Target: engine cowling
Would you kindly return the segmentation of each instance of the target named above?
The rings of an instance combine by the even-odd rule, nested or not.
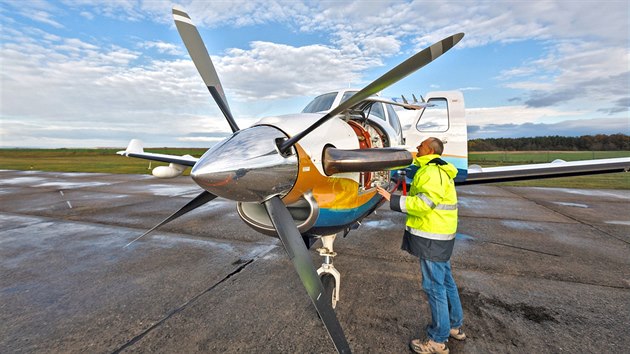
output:
[[[159,178],[172,178],[180,176],[185,171],[188,166],[172,163],[167,166],[158,166],[152,170],[152,175]],[[185,155],[182,157],[193,157],[190,155]]]
[[[172,178],[180,176],[186,168],[186,166],[170,163],[169,166],[159,166],[153,169],[152,172],[153,176],[160,178]]]

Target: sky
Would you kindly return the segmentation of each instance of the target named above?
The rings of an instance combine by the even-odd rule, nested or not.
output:
[[[250,0],[213,1],[39,0],[0,0],[0,147],[123,147],[134,137],[153,147],[210,147],[230,132],[229,126],[209,94],[186,51],[173,23],[171,9],[174,4],[186,10],[199,30],[217,70],[236,121],[243,129],[265,116],[298,113],[314,96],[340,88],[361,88],[417,52],[452,33],[465,32],[465,37],[456,47],[422,69],[381,92],[384,97],[423,95],[430,91],[459,90],[465,94],[469,139],[479,138],[630,133],[630,6],[627,1],[485,1],[296,1]]]

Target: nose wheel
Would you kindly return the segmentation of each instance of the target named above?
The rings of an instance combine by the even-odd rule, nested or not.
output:
[[[340,298],[340,273],[333,265],[332,260],[337,254],[333,250],[333,245],[336,235],[321,236],[323,247],[316,249],[324,259],[322,265],[317,271],[324,288],[324,294],[331,303],[334,309]]]

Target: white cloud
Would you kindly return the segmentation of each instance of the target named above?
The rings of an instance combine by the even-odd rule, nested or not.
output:
[[[81,11],[79,14],[83,17],[89,20],[93,20],[95,16],[91,12],[87,11]]]
[[[369,57],[348,55],[340,50],[328,46],[318,45],[313,45],[298,47],[259,41],[251,43],[251,47],[246,50],[233,48],[227,52],[225,56],[213,58],[221,77],[224,87],[229,87],[237,100],[269,100],[306,95],[311,96],[315,93],[339,88],[339,83],[356,83],[361,81],[361,71],[374,65],[375,61]]]
[[[481,126],[493,124],[512,124],[535,123],[547,123],[558,120],[563,118],[581,116],[586,112],[574,110],[572,111],[561,110],[550,108],[533,108],[522,106],[508,106],[480,108],[470,108],[466,109],[466,116],[468,124]]]
[[[560,103],[564,104],[571,103],[580,107],[586,107],[596,104],[600,107],[604,106],[616,106],[618,102],[628,97],[630,86],[630,51],[626,48],[602,46],[592,42],[562,41],[554,50],[545,57],[526,63],[524,67],[511,70],[503,73],[502,79],[509,80],[517,75],[524,76],[521,80],[508,81],[505,86],[510,88],[525,89],[530,91],[529,98],[526,102],[529,106],[536,107],[548,106]],[[583,98],[588,97],[588,102]]]
[[[506,120],[519,124],[534,124],[589,115],[584,112],[628,113],[629,97],[628,2],[608,1],[603,4],[593,1],[497,2],[475,1],[468,2],[378,1],[311,2],[247,0],[216,2],[186,0],[181,3],[200,27],[241,27],[267,23],[281,24],[285,30],[320,35],[328,40],[324,44],[294,45],[257,41],[240,48],[230,48],[213,58],[240,126],[247,126],[258,117],[251,107],[274,106],[279,100],[312,95],[342,86],[360,86],[373,77],[363,77],[366,71],[382,65],[387,58],[403,53],[408,54],[453,33],[464,31],[466,36],[458,48],[536,39],[545,43],[545,52],[531,54],[525,62],[501,73],[499,80],[508,88],[526,90],[527,106],[519,106],[468,110],[472,123],[482,126]],[[195,130],[203,132],[228,132],[227,124],[212,101],[192,63],[177,45],[158,40],[143,42],[134,48],[100,44],[98,38],[68,38],[61,17],[74,13],[90,20],[104,16],[126,21],[154,21],[172,27],[171,2],[106,0],[63,0],[63,6],[42,1],[6,2],[11,10],[44,25],[38,29],[25,26],[3,12],[3,23],[12,23],[0,31],[2,51],[2,145],[31,141],[26,132],[38,133],[47,144],[69,144],[63,127],[82,143],[95,143],[88,133],[98,137],[98,144],[110,145],[124,135],[122,130],[141,131],[155,141],[164,138],[185,142],[200,142],[218,137],[190,135]],[[170,60],[152,58],[148,49],[181,57]],[[464,90],[481,89],[466,82]]]
[[[155,48],[158,52],[163,53],[167,53],[165,54],[180,56],[185,54],[180,50],[178,46],[174,44],[161,41],[146,41],[140,44],[140,48]]]
[[[35,11],[29,14],[31,19],[36,21],[50,25],[57,28],[61,28],[64,26],[59,23],[51,19],[51,15],[47,12],[43,11]]]
[[[629,122],[625,119],[621,118],[598,118],[592,119],[567,120],[549,124],[543,123],[530,123],[516,124],[506,123],[504,124],[498,123],[482,126],[468,125],[468,139],[487,138],[507,138],[526,137],[549,136],[578,136],[602,134],[628,134],[630,130]]]

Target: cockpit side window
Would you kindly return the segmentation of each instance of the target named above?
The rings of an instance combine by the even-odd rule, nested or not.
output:
[[[337,95],[337,92],[334,92],[321,95],[312,100],[303,110],[302,113],[314,113],[326,111],[330,110],[335,99]]]
[[[387,111],[389,117],[390,123],[396,132],[397,134],[401,134],[402,132],[400,121],[393,107],[389,104],[385,104]]]
[[[365,110],[366,116],[369,111],[369,116],[374,116],[379,118],[383,120],[385,120],[385,116],[384,111],[382,105],[383,104],[379,102],[375,102]]]

